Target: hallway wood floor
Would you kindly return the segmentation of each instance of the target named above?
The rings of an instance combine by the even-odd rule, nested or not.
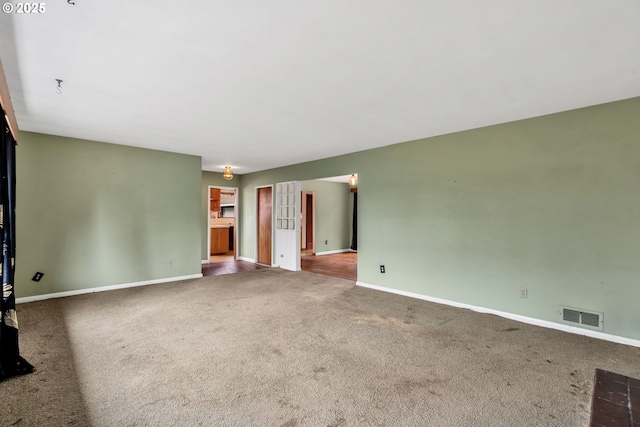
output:
[[[353,252],[317,256],[310,254],[302,253],[301,262],[301,269],[305,271],[356,281],[357,277],[357,253]],[[269,267],[255,263],[231,259],[230,261],[216,262],[202,265],[202,272],[203,276],[212,276],[230,274],[247,271],[252,271]]]
[[[301,260],[301,270],[345,279],[355,281],[357,280],[357,252],[347,252],[343,253],[315,256],[307,256],[303,253]]]
[[[230,274],[247,271],[252,271],[269,267],[255,263],[232,259],[232,260],[207,264],[202,265],[202,272],[203,276],[212,276]]]

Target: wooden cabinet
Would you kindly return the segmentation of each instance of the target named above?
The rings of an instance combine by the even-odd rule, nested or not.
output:
[[[220,203],[221,205],[221,200],[220,189],[218,188],[211,188],[210,191],[210,211],[216,212],[220,212],[221,208]]]
[[[230,229],[226,227],[219,228],[211,228],[211,254],[227,253],[229,250],[229,233]]]

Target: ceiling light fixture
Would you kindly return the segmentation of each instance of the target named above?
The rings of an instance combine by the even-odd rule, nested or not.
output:
[[[224,179],[229,180],[231,180],[233,177],[233,173],[230,166],[225,166],[224,169],[223,175]]]
[[[62,94],[61,83],[62,85],[63,80],[59,79],[54,79],[57,81],[57,85],[56,92],[58,94]]]
[[[349,180],[349,185],[352,186],[356,186],[358,183],[357,175],[356,174],[352,174]]]

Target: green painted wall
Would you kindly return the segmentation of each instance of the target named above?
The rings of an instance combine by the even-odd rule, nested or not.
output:
[[[349,203],[350,195],[350,188],[348,184],[315,180],[301,182],[301,187],[303,191],[314,191],[316,199],[316,252],[322,252],[349,249],[350,245],[351,211]]]
[[[251,174],[243,175],[242,255],[254,259],[255,213],[254,186],[290,180],[307,180],[353,173],[359,173],[358,198],[358,281],[555,322],[559,321],[559,304],[604,312],[606,333],[640,340],[640,283],[640,119],[640,97],[628,100],[457,133]],[[528,287],[529,299],[519,299],[520,287]],[[386,264],[387,274],[379,274],[377,265]]]
[[[200,202],[201,161],[199,157],[33,133],[21,132],[17,152],[17,234],[16,295],[20,297],[197,274],[201,273],[200,256],[201,225]],[[46,274],[39,284],[30,280],[37,270]],[[168,258],[173,260],[173,266],[166,265]]]
[[[209,260],[207,244],[208,244],[209,222],[209,197],[208,190],[209,186],[229,188],[241,188],[241,183],[242,177],[239,175],[234,175],[233,179],[229,181],[224,179],[221,172],[202,171],[201,176],[201,245],[201,260],[205,261]]]

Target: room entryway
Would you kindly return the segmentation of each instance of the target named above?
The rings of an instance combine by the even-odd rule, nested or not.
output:
[[[315,192],[311,191],[302,191],[301,198],[301,237],[301,256],[304,256],[309,253],[311,254],[315,254]]]
[[[357,275],[357,180],[353,174],[303,182],[301,197],[300,261],[302,270],[356,281]],[[327,248],[327,241],[340,241],[339,247]],[[345,227],[345,221],[350,225]]]
[[[209,228],[210,226],[208,249],[209,247],[209,263],[217,263],[235,260],[237,255],[237,238],[238,234],[237,223],[237,218],[238,192],[237,188],[219,187],[209,186]]]

